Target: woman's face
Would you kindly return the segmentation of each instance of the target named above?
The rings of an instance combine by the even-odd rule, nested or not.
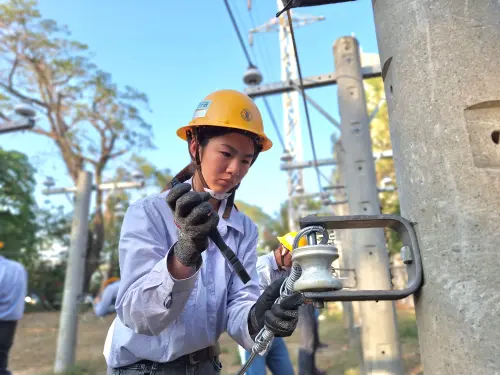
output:
[[[218,137],[211,138],[206,146],[200,148],[201,167],[203,175],[208,187],[218,193],[226,193],[240,183],[249,170],[254,154],[255,150],[253,141],[248,137],[238,133],[229,133]],[[196,145],[193,141],[190,146],[190,151],[194,158],[196,150]]]

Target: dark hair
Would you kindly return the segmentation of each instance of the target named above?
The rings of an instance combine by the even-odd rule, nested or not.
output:
[[[244,130],[232,128],[223,127],[207,126],[196,127],[196,138],[198,142],[201,147],[205,147],[210,139],[232,133],[236,133],[244,135],[248,137],[253,141],[254,145],[254,159],[256,159],[257,155],[261,152],[262,148],[261,141],[260,137],[253,133]]]

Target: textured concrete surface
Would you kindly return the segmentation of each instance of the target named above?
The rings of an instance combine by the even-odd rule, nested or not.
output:
[[[416,301],[419,336],[425,375],[500,374],[500,294],[498,290],[500,262],[500,146],[497,141],[500,130],[500,2],[492,0],[372,0],[388,104],[392,142],[403,217],[416,223],[423,260],[425,284]]]

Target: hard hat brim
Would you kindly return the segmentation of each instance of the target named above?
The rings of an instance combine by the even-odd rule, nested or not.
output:
[[[267,151],[271,148],[273,144],[271,140],[264,134],[260,134],[250,131],[246,128],[236,125],[229,124],[219,125],[212,125],[208,124],[206,125],[190,125],[184,126],[178,129],[176,133],[182,140],[187,140],[187,131],[197,126],[210,126],[230,128],[242,130],[247,131],[258,136],[262,141],[262,148],[261,152]]]
[[[281,236],[283,237],[277,237],[277,238],[281,245],[282,245],[290,252],[292,252],[292,248],[289,248],[289,245],[287,243],[288,241],[286,240],[286,236]]]

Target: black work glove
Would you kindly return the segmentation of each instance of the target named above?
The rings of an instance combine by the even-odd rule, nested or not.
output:
[[[213,209],[209,202],[210,194],[205,192],[202,193],[191,191],[191,185],[187,183],[181,183],[174,186],[167,195],[166,200],[174,215],[174,221],[180,230],[178,241],[174,247],[174,253],[177,259],[185,266],[193,266],[197,264],[203,251],[208,247],[208,236],[210,231],[216,228],[219,220],[218,214]]]
[[[249,328],[249,332],[253,339],[265,325],[273,332],[276,337],[286,337],[292,334],[296,327],[298,319],[298,307],[304,303],[304,296],[300,293],[294,293],[282,300],[279,304],[275,304],[276,299],[280,296],[280,288],[286,277],[284,277],[270,284],[264,291],[250,311],[248,320]]]

